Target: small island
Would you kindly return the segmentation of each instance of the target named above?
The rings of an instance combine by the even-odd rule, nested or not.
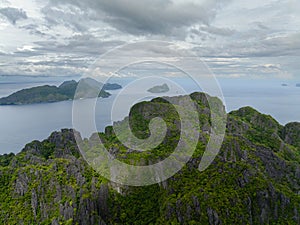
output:
[[[113,84],[111,83],[106,83],[105,85],[104,83],[103,89],[106,90],[115,90],[122,89],[122,86],[118,84],[114,83]]]
[[[0,105],[23,105],[27,104],[48,103],[58,102],[63,101],[77,99],[96,98],[94,97],[108,98],[111,94],[106,91],[111,90],[115,90],[123,88],[118,84],[109,84],[111,83],[104,84],[97,81],[91,78],[85,78],[77,82],[73,80],[64,82],[59,86],[52,86],[48,85],[40,86],[35,87],[21,90],[10,95],[6,97],[0,99]]]
[[[300,83],[299,83],[295,85],[297,86],[295,87],[300,87]]]
[[[170,90],[168,85],[165,83],[166,84],[155,86],[153,87],[148,90],[147,91],[151,93],[166,93],[170,91],[168,90]]]
[[[287,87],[289,85],[284,83],[280,85],[283,87]]]

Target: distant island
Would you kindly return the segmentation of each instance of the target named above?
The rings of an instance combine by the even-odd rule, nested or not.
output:
[[[0,99],[0,105],[22,105],[27,104],[46,103],[50,103],[63,101],[77,99],[82,99],[98,97],[104,98],[108,98],[111,94],[105,91],[112,90],[122,89],[122,86],[118,84],[109,84],[111,83],[104,84],[97,81],[91,78],[85,78],[77,82],[75,80],[67,81],[63,82],[60,86],[51,86],[49,85],[39,86],[18,91],[6,97]],[[99,94],[99,92],[102,87],[102,89]]]
[[[285,84],[281,84],[281,86],[286,87],[289,85],[287,84],[283,83]]]
[[[297,86],[295,87],[300,87],[300,83],[299,83],[295,85]]]
[[[113,84],[109,83],[108,83],[104,84],[104,85],[103,89],[106,90],[115,90],[122,89],[122,86],[118,84],[114,83]]]
[[[166,84],[155,86],[153,87],[148,90],[147,91],[151,93],[166,93],[170,90],[167,84],[165,83]]]

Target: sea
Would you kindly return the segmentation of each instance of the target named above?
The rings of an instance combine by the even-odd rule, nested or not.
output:
[[[224,104],[228,112],[238,109],[245,106],[250,106],[265,114],[271,115],[282,125],[292,122],[300,121],[300,88],[295,85],[300,82],[296,80],[244,79],[223,78],[218,80],[219,86],[222,91],[224,98]],[[72,118],[73,101],[62,101],[64,102],[40,104],[9,106],[0,106],[0,154],[20,152],[26,144],[34,140],[44,140],[54,131],[58,131],[64,128],[74,128]],[[110,98],[98,99],[94,110],[95,122],[97,131],[102,132],[107,126],[112,125],[114,121],[122,120],[129,112],[131,106],[140,101],[149,100],[157,95],[150,95],[146,97],[142,97],[136,94],[141,86],[137,86],[135,90],[134,84],[132,90],[128,92],[122,92],[124,90],[119,90],[109,91],[112,95]],[[35,77],[15,76],[0,76],[0,97],[3,97],[21,89],[44,85],[58,85],[67,80],[79,80],[79,76],[73,77],[51,77],[39,76]],[[201,91],[195,84],[184,78],[172,78],[174,82],[182,86],[187,93],[191,93],[197,91]],[[131,79],[120,78],[117,82],[124,86],[130,84]],[[129,101],[119,100],[117,107],[115,107],[116,101],[121,92],[123,98]],[[82,136],[87,137],[92,134],[90,130],[83,131]],[[81,100],[83,105],[91,105],[91,100]],[[86,108],[82,107],[82,115],[84,115]],[[112,117],[112,109],[117,108]]]

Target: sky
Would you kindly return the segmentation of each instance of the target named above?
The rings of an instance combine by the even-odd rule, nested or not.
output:
[[[49,75],[58,76],[81,75],[103,54],[121,45],[143,41],[152,40],[166,41],[183,45],[194,54],[201,58],[218,77],[231,78],[241,78],[300,79],[300,0],[253,0],[249,1],[233,0],[86,0],[0,0],[0,75]]]

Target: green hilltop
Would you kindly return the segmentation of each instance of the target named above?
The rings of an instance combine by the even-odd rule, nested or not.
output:
[[[211,123],[209,106],[206,97],[202,92],[190,95],[197,107],[201,127],[199,131],[199,142],[191,160],[184,166],[182,170],[164,182],[150,186],[138,187],[121,186],[102,177],[89,166],[83,158],[76,144],[75,135],[81,135],[75,131],[67,129],[52,133],[50,137],[42,142],[36,141],[29,144],[17,155],[9,154],[0,156],[0,224],[120,224],[213,224],[300,224],[300,123],[293,123],[282,126],[270,116],[262,114],[248,106],[228,114],[226,135],[220,152],[206,171],[199,172],[198,167],[208,141]],[[160,98],[147,102],[143,102],[132,107],[129,117],[124,119],[129,121],[133,132],[138,138],[147,138],[150,134],[149,123],[152,118],[161,116],[169,127],[164,142],[149,152],[132,151],[120,143],[111,127],[107,127],[104,133],[94,134],[89,140],[85,139],[81,142],[91,147],[95,153],[99,147],[94,140],[98,135],[110,153],[123,162],[139,165],[149,165],[168,157],[178,143],[180,132],[180,119],[173,105]],[[213,98],[214,107],[223,112],[224,107],[219,99]],[[172,98],[173,102],[182,102],[184,96]]]

